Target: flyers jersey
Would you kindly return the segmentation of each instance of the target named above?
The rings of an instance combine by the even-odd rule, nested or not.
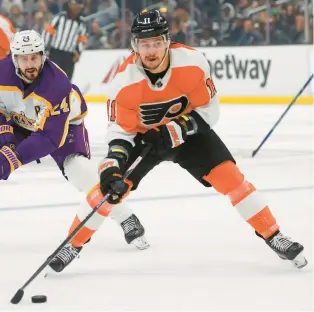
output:
[[[8,56],[8,55],[10,51],[10,40],[13,35],[14,35],[15,31],[15,29],[13,25],[10,20],[5,17],[1,15],[0,16],[0,60]]]
[[[112,81],[109,89],[107,105],[107,110],[109,122],[106,140],[108,144],[113,140],[118,139],[122,139],[127,141],[134,145],[134,138],[137,133],[144,133],[150,129],[169,122],[177,118],[194,110],[209,124],[212,129],[219,117],[219,105],[217,92],[211,76],[209,65],[204,55],[199,51],[187,46],[176,43],[172,43],[169,50],[170,56],[170,66],[165,76],[154,85],[150,81],[141,65],[135,63],[135,55],[131,54],[120,67],[119,71]]]

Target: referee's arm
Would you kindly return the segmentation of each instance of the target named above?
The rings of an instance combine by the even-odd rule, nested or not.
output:
[[[60,19],[60,15],[59,14],[54,16],[50,24],[46,25],[42,35],[44,39],[46,50],[49,51],[50,49],[50,44],[53,36],[55,35],[56,31],[57,25]]]
[[[79,27],[79,33],[78,40],[75,52],[75,55],[73,61],[76,62],[79,60],[80,56],[84,49],[87,41],[87,27],[85,23],[81,23]]]

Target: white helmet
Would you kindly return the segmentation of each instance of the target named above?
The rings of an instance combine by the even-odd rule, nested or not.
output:
[[[20,77],[18,70],[18,65],[16,60],[16,56],[20,55],[24,55],[42,52],[42,67],[46,59],[45,52],[45,46],[44,41],[40,34],[33,30],[24,30],[26,31],[16,32],[10,43],[10,47],[12,59],[17,71],[17,73]]]

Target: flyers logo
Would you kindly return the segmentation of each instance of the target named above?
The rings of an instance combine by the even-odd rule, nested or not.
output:
[[[180,97],[166,102],[151,104],[144,104],[140,105],[141,122],[145,125],[152,125],[161,123],[164,118],[168,118],[171,119],[176,117],[180,115],[184,112],[188,105],[188,100],[186,96],[182,96]]]

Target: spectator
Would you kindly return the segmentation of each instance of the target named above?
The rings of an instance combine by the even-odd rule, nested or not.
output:
[[[287,34],[286,34],[282,31],[280,29],[276,29],[275,24],[274,18],[272,16],[269,20],[269,29],[270,33],[269,36],[270,42],[268,43],[274,45],[291,44],[291,41]],[[266,27],[267,29],[266,20],[265,23],[261,23],[261,32],[263,36],[265,39],[265,41],[267,37],[266,34]],[[264,40],[264,44],[267,44],[266,40],[265,42]]]
[[[88,37],[87,45],[87,49],[95,49],[93,50],[100,49],[107,49],[111,48],[110,44],[109,44],[107,35],[106,35],[102,32],[98,21],[96,20],[94,20],[91,25],[91,31]]]
[[[134,17],[132,12],[128,9],[126,9],[125,14],[126,19],[124,23],[121,19],[116,24],[116,29],[111,33],[110,38],[110,44],[113,49],[123,48],[127,48],[129,47],[130,39],[130,33],[131,27],[133,20]]]
[[[98,2],[97,0],[86,0],[85,2],[85,6],[83,10],[83,14],[86,16],[91,14],[95,14],[93,13],[97,12]]]
[[[241,46],[246,45],[255,45],[261,43],[261,34],[258,33],[258,31],[254,30],[252,20],[248,19],[245,19],[243,23],[243,27],[241,33],[237,42],[237,45]]]
[[[41,34],[44,30],[46,25],[43,12],[38,11],[34,13],[34,20],[35,22],[32,28],[33,29],[37,31],[37,32]]]
[[[92,18],[88,18],[88,26],[93,32],[89,45],[98,49],[104,46],[109,47],[107,36],[113,47],[118,48],[128,47],[129,34],[123,35],[123,28],[128,32],[130,22],[123,23],[120,19],[121,13],[121,4],[125,3],[128,10],[136,14],[140,11],[144,11],[143,4],[159,9],[162,15],[166,17],[172,27],[173,40],[190,44],[194,46],[235,45],[248,45],[264,43],[266,39],[265,22],[271,18],[272,23],[270,37],[271,41],[277,44],[300,44],[305,43],[306,27],[309,27],[310,43],[313,39],[313,28],[309,25],[305,25],[304,15],[306,11],[310,12],[309,19],[311,24],[313,19],[312,9],[314,0],[308,0],[308,5],[302,0],[291,0],[283,4],[278,4],[278,0],[194,0],[194,11],[191,13],[191,0],[124,0],[84,0],[84,6],[82,14],[86,16],[96,13],[97,23],[91,22]],[[63,11],[67,11],[67,0],[0,0],[0,13],[7,17],[11,16],[18,30],[34,27],[39,32],[44,25],[50,22],[53,16]],[[105,33],[98,32],[98,28],[108,26]],[[265,8],[270,1],[271,7],[269,11]],[[102,41],[97,44],[98,36]],[[252,22],[247,21],[248,17]]]
[[[187,36],[185,26],[183,21],[182,21],[178,18],[174,18],[172,22],[171,29],[171,36],[172,40],[179,43],[186,44],[187,42]]]
[[[222,7],[221,17],[220,26],[220,37],[222,40],[226,40],[229,36],[232,25],[235,15],[235,10],[233,6],[229,3],[225,3]]]
[[[210,28],[207,26],[203,28],[203,31],[199,41],[199,46],[202,47],[215,46],[219,43],[218,42],[213,36],[211,36]]]
[[[6,13],[7,14],[9,13],[13,5],[14,6],[18,6],[21,12],[24,8],[23,5],[23,1],[21,0],[2,0],[2,4],[1,8],[2,12]]]
[[[305,27],[304,20],[304,16],[302,15],[296,15],[295,20],[295,24],[292,29],[290,35],[290,37],[292,41],[292,43],[297,44],[302,44],[306,43],[305,36],[305,30],[304,32]]]
[[[250,15],[252,7],[251,9],[251,4],[249,0],[239,0],[236,7],[236,12],[246,18],[247,17]]]
[[[101,0],[100,4],[98,6],[97,11],[99,12],[104,11],[104,13],[97,18],[99,22],[102,27],[117,21],[119,16],[119,8],[115,0]]]
[[[8,16],[9,18],[12,22],[16,30],[16,31],[20,31],[28,29],[27,28],[26,21],[25,17],[22,12],[21,7],[17,4],[15,4],[10,7],[9,16]]]
[[[286,14],[288,26],[289,25],[291,26],[294,25],[295,17],[295,7],[291,4],[290,3],[287,7],[287,12]]]
[[[243,27],[243,19],[241,15],[237,15],[233,22],[231,26],[229,37],[225,38],[224,39],[223,43],[225,44],[223,45],[236,45],[238,39],[242,33]]]
[[[63,11],[64,11],[64,0],[47,0],[47,2],[48,10],[54,15],[55,15]]]
[[[52,13],[48,10],[48,8],[47,4],[45,0],[39,0],[37,6],[36,4],[37,11],[41,12],[43,15],[44,23],[46,23],[46,24],[50,23],[53,17]]]

